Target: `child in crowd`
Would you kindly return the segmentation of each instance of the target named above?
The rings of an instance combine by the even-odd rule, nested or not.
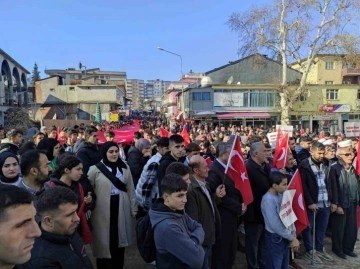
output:
[[[282,195],[287,188],[287,178],[282,172],[271,172],[269,179],[270,185],[271,186],[267,193],[263,196],[261,204],[261,210],[264,217],[265,225],[265,234],[266,264],[266,269],[287,269],[289,266],[289,247],[296,251],[299,247],[299,242],[296,237],[296,231],[294,225],[291,225],[288,229],[284,226],[280,218],[279,214],[282,201]]]

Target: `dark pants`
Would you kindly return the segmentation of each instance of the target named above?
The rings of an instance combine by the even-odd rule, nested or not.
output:
[[[212,249],[211,266],[212,269],[231,269],[235,260],[237,248],[237,216],[232,214],[232,213],[220,211],[221,221],[222,219],[221,232],[221,238],[216,240],[215,244]]]
[[[119,200],[119,195],[111,195],[110,206],[110,249],[111,259],[101,258],[96,259],[97,268],[102,269],[122,269],[124,266],[124,260],[125,248],[118,247],[118,222]]]
[[[289,248],[289,241],[286,239],[276,234],[265,231],[264,235],[264,239],[266,258],[266,264],[265,268],[268,269],[287,269],[289,266],[289,259],[290,255]]]
[[[251,269],[265,268],[264,238],[264,224],[246,223],[245,221],[245,251],[248,268]]]
[[[332,250],[339,253],[346,252],[353,252],[357,237],[357,203],[351,203],[349,207],[344,209],[344,214],[341,215],[333,212],[332,216]]]
[[[211,247],[203,247],[205,253],[204,260],[203,264],[202,269],[209,269],[209,260],[211,249]]]
[[[324,241],[326,229],[327,227],[330,214],[330,207],[325,207],[327,208],[319,208],[315,214],[315,250],[318,251],[323,251],[324,249]],[[312,237],[314,227],[314,212],[310,210],[307,210],[307,213],[310,227],[306,228],[302,233],[305,248],[307,252],[311,251],[313,248],[313,237]]]

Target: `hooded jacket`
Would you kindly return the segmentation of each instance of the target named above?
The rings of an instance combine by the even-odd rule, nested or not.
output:
[[[72,235],[69,236],[56,234],[47,232],[41,229],[42,235],[35,242],[34,247],[31,252],[31,257],[30,261],[23,265],[18,267],[20,269],[59,268],[84,269],[92,269],[93,267],[90,260],[85,251],[84,245],[78,233],[76,232]]]
[[[136,186],[138,182],[143,169],[149,158],[148,157],[144,157],[142,153],[139,149],[132,145],[128,152],[127,159],[127,164],[129,165],[133,179],[134,185]]]
[[[201,225],[197,222],[190,218],[187,214],[182,211],[173,211],[164,204],[164,200],[160,197],[153,205],[149,212],[151,224],[154,230],[154,238],[157,251],[156,265],[158,269],[173,269],[202,268],[205,254],[202,245],[204,238],[204,232]]]

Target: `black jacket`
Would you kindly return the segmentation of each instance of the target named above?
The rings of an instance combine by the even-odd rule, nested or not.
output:
[[[249,223],[264,224],[263,216],[261,210],[261,201],[264,194],[268,191],[270,186],[269,182],[270,166],[266,165],[261,166],[258,164],[250,157],[246,162],[246,167],[254,199],[252,203],[248,205],[247,210],[244,216],[244,221]]]
[[[84,193],[92,192],[93,197],[93,199],[95,195],[92,187],[88,179],[87,174],[90,167],[91,166],[96,164],[101,161],[102,158],[97,145],[84,141],[82,141],[76,154],[76,155],[81,161],[83,165],[83,174],[81,178],[80,179],[80,183],[82,184],[84,191]]]
[[[219,185],[224,184],[226,191],[226,195],[222,198],[218,200],[221,201],[217,203],[219,211],[231,215],[234,217],[241,215],[242,211],[242,204],[243,200],[240,191],[236,189],[234,183],[225,173],[225,169],[216,159],[210,166],[209,174],[206,180],[208,183],[212,194],[216,193],[216,189]],[[222,218],[223,222],[226,221]]]
[[[185,207],[185,211],[191,218],[195,220],[201,224],[204,230],[205,234],[203,245],[205,247],[210,247],[215,243],[216,235],[219,235],[220,231],[220,217],[215,200],[211,197],[211,191],[209,190],[210,197],[212,200],[213,209],[206,195],[194,177],[190,177],[191,182],[187,194],[187,202]]]
[[[139,151],[135,146],[131,146],[131,147],[128,152],[127,160],[127,164],[129,165],[133,179],[134,184],[135,188],[137,184],[143,169],[149,158],[143,156],[142,152]]]
[[[30,261],[18,268],[23,269],[39,269],[43,268],[76,269],[92,269],[93,267],[89,258],[86,253],[82,240],[77,232],[70,236],[59,235],[47,232],[42,229],[42,236],[35,240],[34,248],[32,249]]]
[[[332,203],[337,205],[343,208],[349,208],[351,202],[350,199],[350,193],[349,186],[344,166],[340,163],[336,162],[331,165],[330,169],[329,178],[329,183],[330,181],[332,187],[331,189]],[[359,176],[356,176],[357,180],[359,180]],[[358,194],[359,192],[359,183],[358,185]],[[355,201],[358,202],[360,201]]]
[[[158,185],[159,189],[159,194],[162,195],[161,188],[161,182],[163,178],[165,175],[166,169],[171,163],[179,161],[172,157],[172,156],[170,152],[169,152],[167,153],[161,157],[159,164],[159,166],[157,172]]]
[[[304,198],[306,206],[308,206],[312,204],[317,204],[318,202],[318,186],[316,177],[310,165],[309,159],[304,159],[298,166],[298,168],[300,175],[302,183],[303,191]],[[328,194],[328,199],[330,203],[332,201],[331,190],[331,185],[327,176],[327,172],[328,168],[325,164],[325,182]]]
[[[18,153],[19,147],[16,145],[12,143],[1,143],[0,146],[0,152],[7,151],[8,151],[16,155],[18,155]]]

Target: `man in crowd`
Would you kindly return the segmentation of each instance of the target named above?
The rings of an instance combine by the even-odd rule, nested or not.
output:
[[[74,152],[74,146],[77,141],[78,135],[78,130],[72,128],[68,130],[67,133],[68,134],[66,144],[64,145],[66,153],[67,152]]]
[[[295,150],[297,158],[297,163],[299,164],[301,161],[310,157],[310,152],[309,152],[312,140],[313,139],[309,136],[301,136],[299,139],[299,146],[298,144],[295,148]]]
[[[165,174],[167,167],[173,162],[181,162],[185,153],[184,146],[184,140],[181,135],[176,134],[169,137],[169,151],[160,159],[159,166],[157,172],[158,183],[160,194],[161,196],[161,181]]]
[[[143,169],[136,187],[136,197],[140,207],[141,207],[145,210],[149,210],[154,200],[160,197],[157,176],[157,172],[160,160],[169,150],[169,138],[165,137],[161,137],[157,143],[157,153],[148,160]],[[139,209],[139,214],[141,211]]]
[[[225,173],[226,166],[228,161],[232,145],[229,143],[220,142],[217,147],[217,157],[210,167],[209,175],[206,180],[208,183],[212,194],[215,194],[220,184],[225,190],[220,191],[223,195],[226,189],[226,195],[219,199],[217,205],[221,220],[221,236],[215,243],[212,250],[212,260],[211,268],[217,269],[224,268],[228,269],[232,267],[235,259],[237,247],[237,229],[238,225],[237,221],[239,216],[243,213],[242,198],[241,194],[235,187],[234,183]]]
[[[0,185],[0,269],[8,269],[17,268],[15,266],[25,263],[31,258],[31,251],[33,247],[35,239],[40,236],[41,232],[35,220],[36,211],[33,202],[33,196],[28,192],[15,186],[7,185]]]
[[[186,213],[193,219],[200,223],[204,229],[205,235],[203,245],[205,253],[203,269],[208,269],[209,265],[208,261],[211,248],[215,243],[216,235],[219,237],[220,222],[220,216],[215,201],[211,195],[205,180],[208,176],[209,169],[204,158],[199,155],[193,155],[190,159],[190,166],[193,172],[190,178],[191,182],[188,189],[187,198],[187,202],[185,208]],[[227,194],[222,184],[216,188],[216,196],[221,198]]]
[[[62,187],[54,187],[47,190],[40,195],[37,204],[37,211],[41,218],[40,228],[42,233],[40,238],[36,240],[30,261],[23,267],[29,269],[48,268],[92,269],[93,267],[85,251],[84,245],[80,236],[77,231],[80,220],[76,212],[78,207],[78,197],[70,188]]]
[[[17,129],[11,129],[11,130],[7,132],[6,136],[9,142],[1,143],[0,148],[0,152],[5,151],[9,151],[16,155],[18,154],[18,152],[19,148],[23,141],[23,133],[21,130]]]
[[[327,176],[327,168],[323,163],[325,151],[325,146],[321,143],[316,141],[312,143],[310,150],[311,157],[303,160],[298,166],[302,182],[305,203],[310,227],[306,228],[302,233],[306,252],[304,258],[310,260],[314,257],[314,262],[319,264],[323,261],[333,261],[332,257],[324,251],[324,240],[330,214],[331,191],[329,182]],[[315,251],[313,248],[313,231],[315,234]]]
[[[48,180],[49,174],[51,170],[49,161],[45,153],[39,150],[30,150],[21,155],[20,166],[22,177],[21,181],[19,183],[18,187],[25,189],[35,196],[39,195],[43,189],[44,183]]]
[[[190,168],[184,164],[180,162],[172,162],[167,168],[165,174],[168,174],[173,173],[178,175],[181,176],[184,181],[189,185],[190,183]]]
[[[352,164],[353,162],[354,154],[351,145],[351,140],[346,140],[338,143],[337,157],[338,161],[331,166],[329,175],[332,188],[332,206],[331,211],[333,212],[332,217],[331,229],[332,231],[332,251],[339,257],[345,259],[346,255],[352,257],[357,257],[357,255],[354,251],[357,235],[357,206],[359,202],[358,177]]]
[[[79,146],[78,150],[75,155],[81,160],[83,167],[83,174],[80,180],[81,185],[84,189],[84,193],[93,192],[93,190],[87,177],[88,169],[89,171],[90,166],[97,164],[101,159],[101,155],[97,144],[98,140],[98,136],[96,128],[90,126],[85,129],[85,141],[81,142]]]
[[[250,203],[244,216],[245,240],[245,251],[248,268],[252,269],[264,267],[265,258],[264,247],[264,220],[261,211],[261,201],[263,196],[268,190],[270,186],[269,183],[270,166],[268,164],[267,151],[263,142],[255,142],[250,146],[249,156],[250,156],[246,163],[246,167],[247,171],[253,194],[254,200],[251,204]]]

